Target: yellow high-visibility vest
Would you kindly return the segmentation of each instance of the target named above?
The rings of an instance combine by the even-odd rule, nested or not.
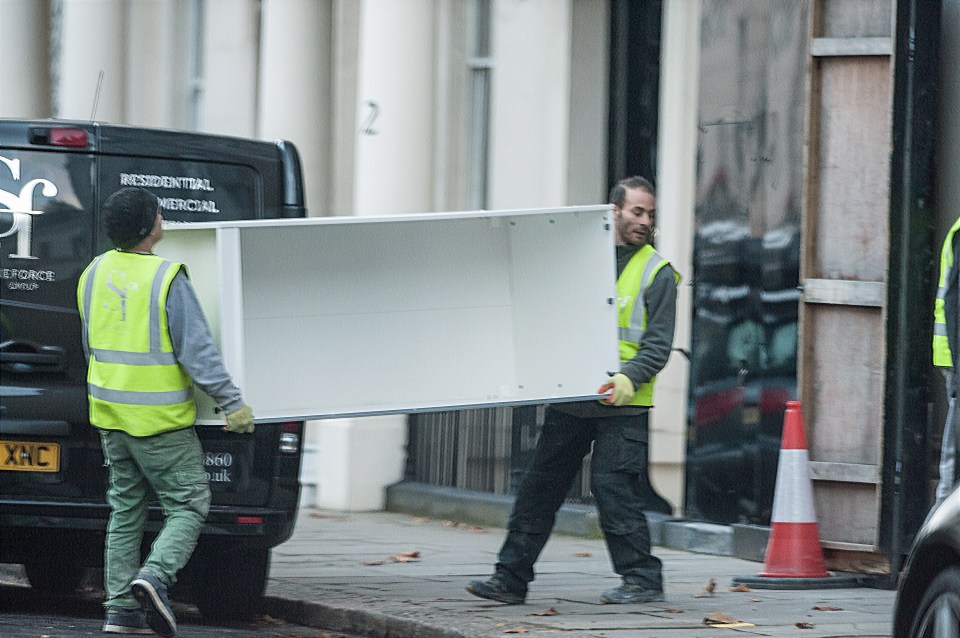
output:
[[[621,362],[632,359],[638,353],[647,324],[647,313],[645,299],[645,292],[661,268],[669,265],[673,271],[676,283],[679,284],[681,277],[667,260],[662,257],[651,245],[645,245],[633,255],[617,281],[619,341],[619,354]],[[653,406],[653,394],[656,375],[651,379],[637,388],[633,399],[628,405]]]
[[[191,378],[176,361],[169,333],[165,304],[173,278],[184,265],[153,255],[132,254],[112,250],[96,258],[82,273],[78,287],[78,303],[83,324],[84,347],[89,357],[87,378],[90,422],[99,428],[122,430],[134,436],[148,436],[193,425],[196,417]]]
[[[946,282],[949,271],[953,266],[953,239],[960,226],[960,217],[947,233],[941,251],[940,268],[937,294],[934,309],[934,320],[932,346],[933,364],[938,367],[952,367],[953,363],[946,330],[945,304]]]

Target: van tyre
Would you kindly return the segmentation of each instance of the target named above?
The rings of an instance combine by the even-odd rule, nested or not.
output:
[[[250,619],[261,610],[263,597],[269,569],[270,555],[269,549],[240,547],[226,550],[209,550],[202,557],[204,567],[202,577],[195,602],[205,621],[242,621]]]
[[[33,589],[43,594],[60,595],[73,592],[80,587],[86,572],[86,568],[70,560],[67,556],[59,555],[46,560],[42,559],[32,560],[24,564],[26,575]]]
[[[942,636],[960,636],[960,567],[953,566],[938,574],[927,588],[926,592],[918,608],[910,633],[910,638],[930,638]]]

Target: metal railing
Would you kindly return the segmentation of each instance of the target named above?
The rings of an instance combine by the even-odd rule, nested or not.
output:
[[[543,422],[544,406],[524,406],[515,408],[501,407],[444,412],[412,414],[409,418],[408,458],[405,476],[406,480],[437,486],[450,487],[502,495],[516,493],[524,471],[530,463]],[[594,504],[589,485],[589,454],[567,498],[568,502]]]

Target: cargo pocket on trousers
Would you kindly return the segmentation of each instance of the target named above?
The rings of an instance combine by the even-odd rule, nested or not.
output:
[[[643,427],[633,425],[622,428],[621,433],[621,442],[617,467],[617,471],[626,472],[637,474],[644,473],[647,463],[647,433]]]
[[[190,508],[206,516],[211,502],[211,494],[207,475],[202,467],[191,467],[187,468],[176,468],[175,473],[177,482]]]

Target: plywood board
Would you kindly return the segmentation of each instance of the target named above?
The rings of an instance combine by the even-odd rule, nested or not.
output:
[[[170,227],[157,252],[186,263],[208,316],[212,317],[225,361],[260,420],[336,417],[573,400],[593,397],[606,372],[618,368],[612,214],[609,205],[541,210],[478,212],[372,218],[322,218],[257,221]],[[201,419],[216,421],[208,401],[203,401]]]
[[[878,542],[879,494],[879,486],[870,484],[814,481],[814,496],[819,536],[822,541],[856,544],[876,548]]]
[[[811,267],[805,276],[828,279],[850,279],[864,281],[883,281],[886,276],[889,234],[889,224],[886,213],[889,209],[890,99],[890,69],[888,57],[839,58],[822,61],[820,77],[819,152],[816,222],[811,229],[815,235]]]
[[[803,345],[807,351],[809,392],[808,402],[804,404],[804,421],[807,429],[810,458],[814,461],[878,465],[882,463],[881,449],[884,379],[884,335],[881,310],[872,308],[859,308],[830,305],[806,305],[807,333],[813,338]]]

